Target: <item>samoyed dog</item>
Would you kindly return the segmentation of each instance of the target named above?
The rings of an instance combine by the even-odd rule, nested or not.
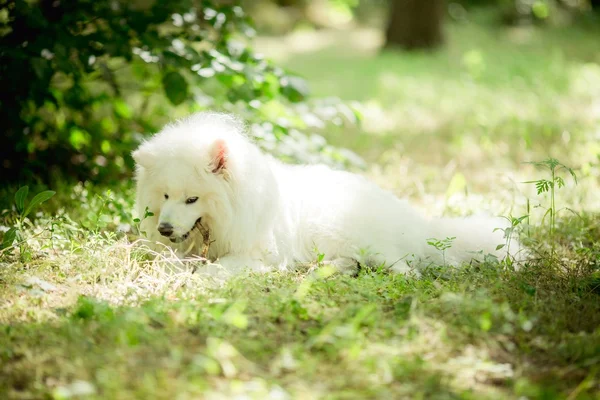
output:
[[[348,272],[356,269],[358,265],[383,267],[400,274],[416,273],[429,265],[445,265],[456,266],[478,260],[490,253],[502,259],[506,250],[497,250],[498,245],[506,243],[502,230],[507,221],[492,218],[440,219],[427,219],[404,201],[356,174],[334,170],[322,165],[297,166],[285,164],[262,152],[245,133],[244,125],[233,116],[217,113],[203,112],[169,125],[140,146],[132,155],[136,163],[137,195],[137,211],[141,219],[148,211],[154,215],[143,219],[139,227],[151,242],[168,246],[181,255],[194,256],[200,253],[204,241],[200,227],[209,230],[211,241],[208,258],[232,274],[246,269],[262,271],[288,268],[299,263],[314,262],[318,254],[324,254],[326,262]],[[445,250],[427,243],[434,239],[444,241],[451,246]]]

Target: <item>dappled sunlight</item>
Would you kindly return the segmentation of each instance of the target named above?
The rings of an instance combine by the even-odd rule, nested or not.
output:
[[[368,396],[407,396],[432,393],[458,394],[467,391],[486,398],[503,398],[516,380],[519,393],[537,393],[528,378],[530,369],[536,370],[537,354],[521,355],[516,346],[529,346],[528,335],[535,337],[534,347],[547,357],[551,349],[546,331],[557,319],[567,325],[572,317],[581,334],[564,337],[563,354],[578,354],[580,346],[593,339],[593,320],[553,311],[567,306],[558,298],[545,309],[548,296],[556,296],[555,289],[569,282],[575,286],[578,263],[571,260],[560,277],[547,270],[511,272],[494,265],[482,265],[479,273],[458,270],[444,278],[418,280],[365,270],[356,277],[345,276],[318,262],[289,273],[245,274],[222,281],[203,278],[197,261],[182,263],[166,254],[149,260],[141,247],[121,239],[108,241],[100,235],[78,242],[77,250],[59,250],[51,260],[30,264],[28,274],[20,273],[17,262],[0,276],[6,284],[4,297],[8,306],[0,308],[0,320],[13,326],[2,335],[27,337],[28,348],[16,347],[9,374],[11,380],[28,375],[32,364],[40,371],[53,371],[60,361],[62,374],[41,383],[57,393],[76,392],[84,387],[95,391],[100,384],[104,393],[123,392],[122,382],[144,373],[148,380],[130,389],[136,391],[155,390],[154,394],[183,390],[196,394],[200,387],[208,398],[222,398],[244,394],[256,398],[315,398],[350,389]],[[452,178],[448,190],[448,204],[459,203],[464,180]],[[533,305],[521,288],[540,290],[541,302]],[[122,370],[119,366],[123,358],[129,358],[135,369]],[[95,377],[77,372],[81,365],[98,372]],[[44,243],[41,237],[31,240],[34,247]],[[580,312],[595,315],[593,305]],[[87,342],[94,342],[94,352],[87,351]],[[85,360],[69,356],[86,352]],[[66,333],[70,340],[59,342]],[[67,377],[77,376],[75,383]]]
[[[91,296],[114,305],[136,305],[151,298],[163,296],[171,301],[179,298],[174,295],[179,289],[187,288],[197,296],[223,284],[225,276],[203,274],[205,267],[201,260],[181,260],[171,252],[155,253],[143,248],[143,244],[138,242],[130,243],[126,238],[115,242],[103,237],[88,237],[77,250],[55,250],[43,260],[31,263],[26,274],[10,268],[3,269],[0,277],[9,285],[4,297],[6,302],[0,307],[0,321],[24,321],[33,320],[42,321],[56,318],[55,307],[71,307],[81,295]],[[48,240],[42,236],[29,241],[32,247],[41,246]],[[33,305],[37,307],[34,315],[21,312]],[[60,239],[54,238],[55,243],[59,243]],[[193,273],[197,268],[199,273]]]
[[[398,122],[394,116],[384,110],[380,102],[380,101],[372,99],[360,104],[360,109],[363,119],[361,122],[361,130],[363,130],[374,135],[381,134],[392,131],[398,126]]]
[[[348,100],[356,100],[363,119],[359,128],[345,133],[325,135],[333,143],[346,145],[373,162],[367,174],[381,185],[400,195],[415,199],[431,214],[485,212],[501,215],[526,213],[527,201],[533,206],[544,202],[537,196],[534,185],[522,183],[536,179],[541,174],[525,162],[543,159],[555,153],[563,162],[579,170],[580,185],[556,193],[561,203],[579,209],[599,209],[594,193],[599,190],[597,161],[600,153],[596,145],[600,118],[600,68],[586,60],[598,52],[593,42],[576,32],[569,33],[580,40],[574,48],[568,39],[530,27],[513,28],[493,33],[469,24],[450,28],[451,40],[448,48],[435,54],[377,54],[378,41],[375,34],[362,30],[297,32],[288,36],[298,43],[319,43],[320,48],[295,47],[291,42],[284,62],[311,80],[316,93],[337,94]],[[262,45],[272,39],[259,38],[259,43],[269,57],[280,57],[280,53]],[[540,221],[545,208],[537,206],[531,213]],[[458,179],[462,182],[460,188],[449,188]],[[363,35],[364,40],[350,40],[356,35]]]
[[[496,389],[497,384],[514,377],[514,372],[511,364],[493,362],[487,350],[468,345],[459,356],[449,360],[442,368],[453,373],[453,384],[462,389],[469,389],[479,391],[486,389],[492,392],[496,392],[496,396],[501,396],[501,392]]]
[[[550,2],[519,1],[513,10],[504,2],[496,9],[471,11],[475,1],[448,2],[442,47],[411,51],[395,50],[383,29],[384,1],[262,1],[242,3],[266,24],[255,39],[242,8],[226,2],[200,1],[198,9],[175,9],[176,3],[135,1],[133,7],[106,7],[91,1],[85,13],[55,1],[52,5],[99,38],[92,56],[79,48],[88,34],[42,18],[53,37],[68,37],[73,43],[51,47],[32,36],[18,47],[29,64],[22,74],[35,84],[7,87],[27,100],[11,106],[14,129],[6,132],[17,151],[2,165],[16,169],[22,161],[25,180],[0,188],[0,398],[68,398],[343,399],[476,399],[595,398],[600,392],[597,367],[600,348],[600,60],[597,15],[585,21]],[[199,208],[187,228],[175,237],[162,206],[138,207],[145,194],[135,189],[131,151],[166,122],[206,109],[237,113],[261,151],[289,163],[325,164],[355,172],[415,206],[425,217],[497,216],[495,255],[480,251],[453,267],[454,239],[423,219],[410,220],[411,212],[387,219],[375,201],[362,201],[341,182],[339,197],[325,194],[343,173],[322,184],[319,171],[299,183],[285,175],[263,179],[262,172],[284,167],[254,159],[254,147],[245,148],[241,124],[230,144],[217,136],[210,153],[200,156],[193,146],[156,145],[156,154],[181,162],[179,151],[190,149],[190,159],[206,162],[187,173],[175,173],[172,160],[163,164],[169,181],[146,195],[188,211],[208,199],[227,210],[220,219]],[[395,249],[421,232],[414,253],[433,254],[418,270],[412,253],[381,265],[371,248],[360,248],[344,237],[362,233]],[[213,184],[228,195],[215,199],[198,193],[174,195],[170,184],[198,180],[197,172],[209,174],[199,191]],[[30,21],[0,5],[0,38],[11,34],[12,21]],[[350,210],[345,221],[359,220],[357,225],[319,224],[344,205]],[[158,228],[162,235],[182,241],[179,250],[147,240]],[[221,127],[189,121],[190,138]],[[136,167],[148,173],[148,181],[159,181],[158,164],[149,167],[135,158]],[[479,218],[465,229],[458,218],[446,222],[477,237]],[[215,239],[216,226],[231,218],[236,224]],[[192,232],[208,219],[211,234],[194,237]],[[24,83],[18,62],[12,62],[15,82]],[[406,266],[407,275],[391,272],[390,263]],[[109,22],[114,13],[124,28],[116,30]],[[277,271],[265,266],[271,259],[282,260]],[[371,226],[371,220],[389,222],[390,229]],[[297,191],[280,198],[287,185]],[[146,18],[161,20],[157,29]],[[303,213],[314,202],[314,212]]]
[[[408,395],[413,391],[415,382],[399,379],[397,375],[399,370],[416,368],[418,374],[435,377],[450,391],[460,392],[468,389],[475,394],[500,397],[502,392],[497,389],[498,383],[515,378],[512,364],[494,362],[484,344],[480,348],[469,344],[457,352],[454,344],[447,334],[448,328],[443,321],[430,318],[418,311],[419,306],[417,304],[409,321],[398,330],[398,336],[391,341],[372,342],[366,341],[361,349],[351,348],[344,352],[345,370],[355,371],[358,375],[376,385],[400,385],[399,392]]]
[[[382,155],[380,163],[370,167],[367,175],[381,186],[390,190],[401,197],[407,197],[418,204],[430,216],[451,215],[468,215],[474,213],[481,213],[500,216],[531,214],[532,221],[542,222],[548,203],[548,198],[537,194],[535,186],[527,182],[546,176],[543,171],[536,170],[533,166],[521,163],[514,167],[509,163],[491,159],[491,154],[500,154],[495,147],[485,152],[467,149],[462,150],[469,155],[449,161],[444,165],[437,165],[444,161],[444,157],[426,157],[413,155],[402,148],[388,151]],[[573,152],[571,156],[580,160],[582,167],[577,173],[579,177],[577,186],[571,179],[566,181],[566,188],[557,191],[556,198],[561,207],[575,209],[600,210],[600,205],[597,199],[597,194],[600,190],[600,168],[594,162],[599,153],[597,147],[581,145],[577,147],[571,146]],[[424,148],[435,149],[435,144],[430,143]],[[481,157],[472,157],[479,153]],[[529,160],[536,160],[533,155]],[[570,211],[562,210],[563,214]],[[536,156],[542,158],[543,154]]]
[[[310,79],[317,94],[337,94],[348,100],[357,100],[363,103],[364,117],[363,127],[365,132],[372,133],[388,132],[401,137],[431,133],[438,135],[488,137],[495,143],[502,141],[500,135],[511,144],[519,135],[527,147],[538,146],[536,135],[556,137],[566,129],[577,138],[586,137],[586,130],[597,121],[597,65],[565,58],[566,49],[559,47],[548,51],[549,55],[527,55],[527,50],[512,49],[502,42],[502,37],[493,37],[474,28],[454,28],[455,39],[446,51],[432,56],[417,54],[385,54],[378,56],[376,52],[364,52],[365,43],[369,43],[368,34],[365,40],[349,40],[353,35],[364,31],[337,32],[323,31],[293,33],[290,37],[301,38],[306,35],[306,40],[295,39],[302,43],[318,43],[325,48],[298,52],[285,61],[287,65]],[[281,53],[265,45],[264,50],[269,57],[277,57]],[[498,46],[507,53],[502,57],[490,51]],[[563,87],[571,88],[566,94],[561,92]],[[287,51],[293,55],[295,47],[291,46]],[[581,55],[586,55],[586,47],[582,46]],[[563,71],[571,71],[564,77]]]
[[[324,30],[315,31],[300,30],[281,37],[270,37],[266,36],[258,37],[255,41],[255,49],[260,52],[265,53],[268,57],[281,62],[293,62],[293,58],[299,55],[325,51],[341,56],[358,56],[375,55],[382,43],[383,39],[381,31],[376,29],[360,28],[349,31],[345,30]]]
[[[570,79],[569,90],[570,94],[577,96],[585,96],[592,100],[597,101],[600,94],[600,65],[590,63],[575,65],[569,72]]]

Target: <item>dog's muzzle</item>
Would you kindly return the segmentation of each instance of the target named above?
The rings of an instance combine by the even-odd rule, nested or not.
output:
[[[184,234],[180,236],[173,236],[174,227],[169,223],[164,222],[159,224],[158,228],[158,232],[163,236],[167,237],[173,243],[180,243],[184,241],[201,225],[201,217],[196,220],[196,221],[193,227],[189,231]]]

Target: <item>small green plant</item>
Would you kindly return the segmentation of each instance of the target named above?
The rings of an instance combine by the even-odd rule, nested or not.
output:
[[[557,209],[555,198],[556,189],[559,189],[565,186],[565,180],[559,175],[560,171],[567,171],[571,176],[577,185],[577,177],[573,169],[566,166],[553,158],[549,158],[542,161],[527,162],[530,164],[549,171],[550,175],[550,179],[542,179],[524,182],[524,183],[535,184],[538,195],[545,193],[549,193],[550,197],[550,205],[544,214],[543,219],[549,214],[550,218],[549,226],[550,232],[550,237],[554,236],[556,225],[556,214],[563,209]]]
[[[20,187],[15,194],[14,199],[17,214],[14,225],[5,232],[1,246],[2,250],[7,249],[17,240],[22,244],[24,243],[22,233],[27,216],[44,202],[54,196],[56,192],[51,190],[43,191],[35,195],[31,201],[26,205],[26,201],[29,190],[29,186]]]
[[[154,216],[154,213],[151,212],[147,206],[144,211],[144,215],[140,218],[134,218],[133,221],[134,222],[137,229],[138,234],[142,235],[147,236],[146,232],[140,230],[141,222],[147,218]]]
[[[504,218],[510,222],[510,226],[503,228],[495,228],[494,232],[498,230],[502,231],[504,234],[505,242],[504,244],[500,244],[496,247],[496,251],[506,247],[506,255],[507,255],[504,259],[507,265],[511,265],[513,261],[510,256],[510,248],[511,242],[515,232],[519,227],[524,220],[529,218],[529,213],[525,215],[520,217],[514,217],[510,215]],[[528,210],[529,212],[529,205]]]
[[[457,237],[446,237],[446,238],[442,240],[434,238],[431,238],[427,239],[427,244],[435,248],[442,253],[443,264],[444,266],[446,265],[445,256],[445,251],[453,246],[451,245],[456,238]]]
[[[108,214],[109,206],[114,203],[114,199],[111,190],[107,190],[104,194],[96,194],[95,196],[99,202],[99,207],[91,207],[88,211],[84,219],[82,219],[81,224],[84,228],[88,229],[94,233],[99,233],[102,229],[106,228],[113,218]]]
[[[321,267],[323,264],[324,259],[325,255],[324,253],[319,252],[319,251],[316,247],[314,250],[317,255],[316,263],[318,267]]]

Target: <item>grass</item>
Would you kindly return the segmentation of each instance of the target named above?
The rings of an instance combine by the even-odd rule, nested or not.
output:
[[[531,211],[530,225],[523,225],[522,237],[533,244],[531,261],[520,270],[490,262],[456,271],[432,270],[419,280],[364,269],[357,277],[334,275],[327,267],[264,275],[247,274],[222,283],[194,273],[168,257],[148,258],[128,237],[134,191],[128,182],[110,188],[60,184],[52,188],[58,193],[21,225],[26,245],[0,258],[0,398],[235,398],[458,398],[543,398],[591,399],[600,397],[600,222],[598,211],[599,175],[597,133],[600,120],[597,31],[539,29],[502,30],[471,24],[450,26],[449,47],[439,53],[374,55],[380,38],[375,31],[301,33],[284,39],[263,38],[257,43],[273,57],[307,77],[316,95],[336,95],[359,103],[365,117],[362,129],[330,133],[329,140],[351,147],[371,162],[366,175],[436,215],[485,211],[518,217]],[[544,159],[549,155],[574,168],[580,180],[577,186],[565,176],[565,187],[556,189],[553,202],[525,181],[553,178],[524,162]],[[8,226],[14,221],[14,212],[7,204],[1,220]],[[552,225],[542,216],[551,205],[557,212]],[[16,190],[4,187],[1,197],[7,202]]]

